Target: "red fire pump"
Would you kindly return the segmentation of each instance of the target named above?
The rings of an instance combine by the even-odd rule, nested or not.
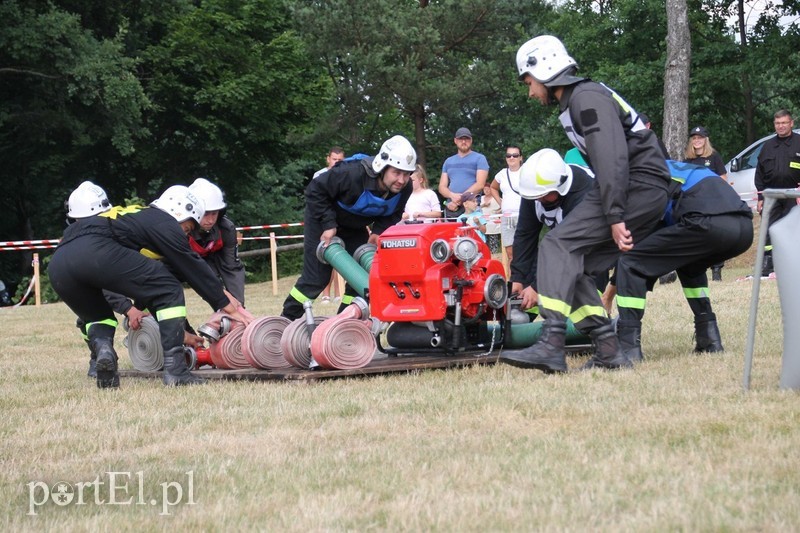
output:
[[[508,297],[508,288],[502,263],[492,258],[490,250],[473,228],[460,223],[446,222],[442,223],[412,223],[392,226],[380,236],[369,277],[370,310],[373,317],[390,324],[385,333],[389,346],[380,348],[389,353],[428,352],[451,353],[468,349],[479,349],[501,341],[492,337],[486,322],[505,320],[504,306]]]

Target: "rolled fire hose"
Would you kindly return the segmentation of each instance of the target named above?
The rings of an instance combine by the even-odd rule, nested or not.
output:
[[[376,340],[371,328],[371,321],[365,320],[368,316],[368,307],[365,300],[357,298],[342,313],[323,322],[315,328],[311,338],[311,354],[321,368],[345,370],[363,368],[373,359],[377,346]]]
[[[353,255],[353,258],[368,274],[371,270],[371,268],[374,257],[377,250],[377,246],[373,244],[368,243],[357,248]]]
[[[326,248],[321,241],[316,250],[317,259],[324,264],[330,264],[336,271],[340,273],[351,287],[362,297],[366,297],[365,295],[369,286],[369,275],[361,265],[348,254],[344,247],[344,243],[339,237],[334,237]]]
[[[280,340],[280,348],[287,362],[294,367],[308,369],[311,362],[311,342],[306,325],[305,318],[300,318],[293,321],[286,327]],[[315,325],[318,326],[329,317],[314,316]]]
[[[143,372],[149,372],[162,370],[164,364],[163,351],[160,338],[160,331],[157,321],[151,316],[144,316],[141,321],[139,329],[128,329],[127,336],[123,344],[127,347],[132,364],[135,370]],[[127,319],[124,323],[127,329]]]
[[[245,328],[241,342],[242,352],[245,358],[252,367],[263,369],[287,369],[292,367],[283,354],[280,343],[283,333],[291,321],[287,318],[266,316],[252,322]]]
[[[228,333],[222,337],[217,342],[212,344],[209,350],[214,366],[221,369],[241,369],[250,368],[250,364],[244,356],[242,350],[242,338],[244,334],[245,328],[241,323],[236,322]]]

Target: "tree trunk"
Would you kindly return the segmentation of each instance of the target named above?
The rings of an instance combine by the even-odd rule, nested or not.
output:
[[[747,68],[745,65],[741,72],[741,82],[742,94],[744,102],[745,127],[746,131],[746,140],[745,144],[748,145],[755,141],[755,127],[754,123],[755,111],[753,101],[752,89]],[[748,41],[745,22],[744,7],[744,0],[739,0],[737,4],[738,25],[740,38],[741,57],[746,58],[747,54]]]
[[[417,163],[423,166],[427,172],[427,160],[425,130],[426,114],[423,106],[421,103],[417,108],[413,110],[413,119],[415,130],[415,148],[417,152]]]
[[[689,32],[688,12],[686,0],[666,0],[667,16],[667,58],[665,66],[664,97],[664,115],[663,140],[671,157],[675,159],[680,159],[687,139],[689,86],[691,55],[691,40]]]

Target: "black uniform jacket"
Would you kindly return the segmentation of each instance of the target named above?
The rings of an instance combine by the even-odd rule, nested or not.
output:
[[[645,127],[635,110],[618,95],[606,86],[587,79],[571,86],[565,86],[560,100],[561,110],[560,121],[572,143],[580,150],[594,173],[600,188],[604,215],[609,225],[624,221],[629,179],[633,179],[666,187],[671,179],[656,134]]]
[[[187,237],[180,226],[172,216],[158,208],[131,207],[116,207],[111,210],[96,216],[80,219],[68,226],[59,244],[60,247],[79,237],[86,235],[95,235],[112,239],[122,246],[138,251],[154,259],[162,259],[169,268],[187,282],[213,309],[218,310],[229,304],[229,298],[224,294],[222,285],[206,263],[198,255],[190,249]]]
[[[396,195],[389,192],[385,193],[379,190],[378,181],[380,177],[371,169],[372,158],[338,162],[335,166],[311,181],[306,190],[306,215],[314,218],[320,222],[323,231],[341,226],[356,229],[373,224],[372,232],[379,235],[386,229],[401,220],[403,210],[413,188],[411,181]],[[382,216],[363,216],[354,214],[344,209],[340,204],[351,206],[355,204],[366,190],[376,196],[390,202],[395,196],[400,196],[396,207],[392,212]]]

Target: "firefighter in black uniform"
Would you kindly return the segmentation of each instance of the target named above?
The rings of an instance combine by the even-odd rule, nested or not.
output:
[[[85,182],[69,196],[69,217],[76,219],[66,230],[51,260],[48,271],[54,289],[65,302],[86,324],[87,335],[96,355],[97,384],[99,388],[118,387],[117,355],[113,347],[113,339],[117,323],[113,310],[103,295],[104,288],[130,297],[151,311],[158,322],[164,355],[163,381],[167,386],[198,383],[204,380],[190,374],[186,364],[182,345],[186,313],[183,288],[171,269],[181,276],[216,310],[222,310],[246,324],[250,321],[241,315],[205,262],[190,249],[186,235],[202,217],[203,205],[185,186],[171,186],[148,208],[137,206],[112,208],[103,190],[90,182]]]
[[[647,290],[651,290],[656,278],[675,269],[684,289],[684,294],[693,312],[695,324],[696,352],[721,352],[723,348],[716,318],[710,303],[706,270],[709,266],[740,255],[749,248],[753,241],[752,211],[727,182],[707,168],[687,163],[668,161],[673,178],[681,184],[681,190],[669,203],[664,220],[664,226],[637,243],[634,249],[622,255],[617,264],[616,279],[619,316],[617,330],[622,349],[632,361],[641,361],[641,322],[644,314]]]
[[[515,234],[513,256],[510,267],[512,287],[510,292],[521,296],[521,308],[529,313],[538,314],[536,284],[539,241],[543,228],[553,229],[575,208],[595,184],[594,180],[581,165],[567,165],[557,151],[547,148],[535,153],[522,165],[519,182],[519,193],[522,198]]]
[[[316,248],[322,240],[326,247],[335,235],[343,240],[345,249],[352,255],[359,246],[368,242],[377,243],[377,238],[384,230],[400,221],[406,202],[412,193],[411,173],[415,170],[416,153],[408,139],[398,135],[384,142],[378,154],[373,158],[342,161],[310,182],[305,192],[306,202],[304,217],[304,259],[302,273],[284,303],[282,315],[292,320],[303,316],[303,303],[316,298],[328,283],[331,277],[332,267],[317,260]],[[349,285],[343,297],[339,311],[351,302],[356,293]],[[367,230],[368,225],[372,225],[372,236]]]
[[[557,38],[550,36],[539,36],[523,44],[516,55],[519,76],[529,88],[529,96],[538,99],[543,105],[559,104],[561,113],[559,118],[569,139],[580,151],[595,174],[597,184],[565,220],[545,236],[539,247],[537,283],[539,307],[545,322],[540,340],[530,348],[504,353],[502,359],[508,364],[551,372],[567,371],[564,347],[567,317],[571,318],[577,329],[591,337],[594,345],[594,354],[585,367],[609,368],[630,367],[631,363],[622,353],[612,324],[600,300],[593,276],[613,265],[621,252],[628,251],[655,228],[666,207],[670,177],[655,133],[645,127],[635,110],[613,91],[601,84],[576,76],[577,65]]]
[[[225,214],[226,205],[223,194],[220,188],[204,178],[198,178],[189,186],[190,190],[204,202],[205,212],[198,226],[189,235],[189,241],[191,248],[203,258],[217,275],[229,293],[233,296],[244,306],[245,300],[245,269],[238,255],[238,243],[236,226]]]
[[[758,193],[757,211],[761,214],[763,207],[763,198],[762,191],[766,189],[788,189],[797,188],[800,183],[800,135],[793,132],[793,119],[789,111],[783,109],[774,113],[774,125],[776,136],[766,141],[758,157],[758,162],[755,173],[754,184]],[[776,199],[771,212],[769,222],[770,226],[785,216],[796,203],[793,199]],[[767,232],[764,261],[761,276],[767,276],[773,272],[772,249],[771,241]]]

